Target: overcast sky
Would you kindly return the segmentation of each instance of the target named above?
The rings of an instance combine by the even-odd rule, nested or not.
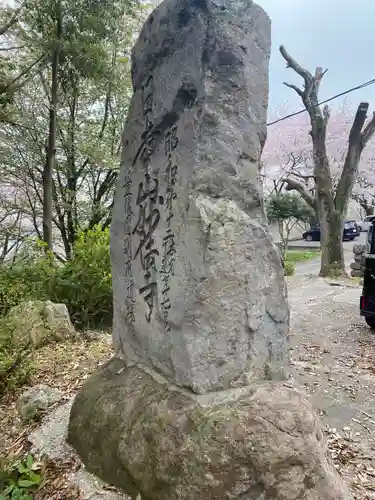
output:
[[[300,80],[291,69],[285,69],[285,63],[277,49],[283,43],[291,55],[302,65],[314,72],[316,65],[328,69],[321,86],[320,97],[324,99],[369,80],[375,77],[375,32],[374,28],[375,12],[375,0],[356,0],[355,2],[347,0],[257,0],[272,19],[272,50],[270,70],[270,109],[279,107],[286,103],[292,111],[300,107],[299,97],[291,90],[282,85],[283,80],[298,84]],[[375,84],[367,88],[351,93],[348,97],[353,105],[357,106],[362,99],[370,102],[370,109],[375,110]]]

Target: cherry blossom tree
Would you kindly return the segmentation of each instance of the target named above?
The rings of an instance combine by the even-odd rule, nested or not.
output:
[[[269,134],[263,157],[265,165],[264,173],[281,163],[283,174],[281,178],[287,191],[294,190],[300,193],[301,197],[315,210],[321,229],[322,260],[320,274],[324,276],[328,275],[334,270],[345,274],[342,240],[342,227],[349,200],[353,196],[364,196],[364,190],[371,189],[374,167],[370,169],[372,154],[370,148],[365,149],[375,131],[375,114],[365,125],[369,104],[363,102],[358,106],[353,119],[350,113],[339,112],[335,120],[331,120],[329,106],[319,107],[319,88],[325,72],[319,66],[313,74],[298,64],[281,45],[280,52],[288,66],[292,69],[303,79],[304,85],[302,89],[293,84],[284,83],[299,95],[307,112],[268,128]],[[277,153],[274,148],[279,143]]]

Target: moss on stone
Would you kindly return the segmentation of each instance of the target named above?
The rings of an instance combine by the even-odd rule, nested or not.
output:
[[[299,392],[280,384],[270,382],[257,385],[242,397],[230,403],[201,406],[194,396],[158,382],[149,374],[135,366],[127,367],[124,361],[115,358],[87,382],[77,396],[71,411],[68,440],[78,452],[88,469],[108,482],[121,488],[129,495],[137,495],[139,491],[146,500],[201,500],[206,497],[215,500],[250,498],[258,498],[262,492],[271,492],[274,500],[307,500],[313,497],[323,500],[349,500],[345,490],[328,458],[324,441],[316,437],[321,434],[319,424],[309,404]],[[304,482],[306,476],[314,478],[314,494],[307,493]]]

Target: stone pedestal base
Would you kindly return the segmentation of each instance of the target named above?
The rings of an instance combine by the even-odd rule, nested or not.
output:
[[[352,498],[331,463],[319,421],[303,394],[280,383],[267,382],[244,388],[198,396],[173,386],[164,379],[135,366],[127,367],[123,360],[114,357],[97,375],[92,376],[77,395],[71,411],[68,440],[82,458],[88,470],[136,498],[139,492],[143,500],[348,500]]]

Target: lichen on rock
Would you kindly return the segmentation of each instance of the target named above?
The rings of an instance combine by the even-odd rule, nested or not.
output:
[[[139,491],[145,500],[225,500],[255,500],[260,498],[278,500],[349,500],[351,497],[333,467],[318,419],[303,394],[296,389],[279,382],[268,382],[230,391],[220,403],[220,392],[214,400],[207,396],[198,396],[170,384],[135,366],[127,367],[123,360],[115,358],[89,380],[75,399],[71,412],[68,436],[68,441],[77,451],[90,471],[129,494],[136,495]]]
[[[37,347],[42,345],[51,340],[62,340],[76,335],[76,332],[71,322],[67,307],[63,304],[55,304],[49,301],[25,301],[12,308],[6,316],[0,320],[0,334],[8,336],[12,345],[20,347],[31,345]]]

